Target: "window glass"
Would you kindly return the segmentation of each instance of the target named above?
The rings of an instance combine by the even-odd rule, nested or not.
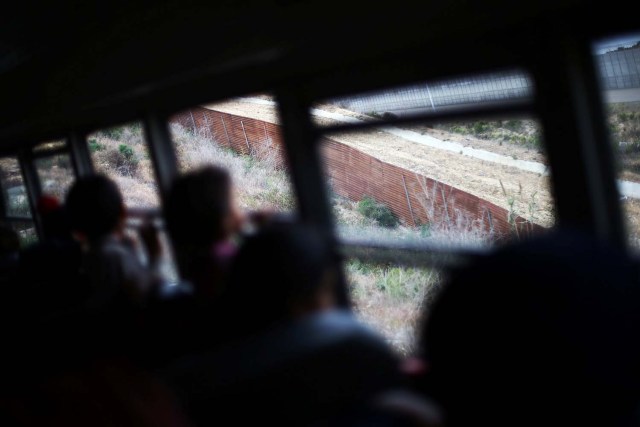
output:
[[[6,204],[6,213],[8,217],[31,217],[31,214],[28,197],[24,184],[18,159],[8,157],[0,159],[0,175],[4,197]]]
[[[551,195],[548,165],[543,152],[539,126],[535,120],[506,118],[502,120],[418,124],[374,127],[362,130],[324,135],[321,142],[322,153],[335,216],[342,239],[363,239],[432,243],[460,246],[489,246],[497,242],[520,238],[552,227],[555,221],[554,207]]]
[[[55,196],[60,200],[64,200],[66,194],[74,180],[74,172],[71,163],[69,154],[58,154],[50,156],[34,158],[34,166],[38,174],[43,194],[47,194]]]
[[[239,206],[246,210],[265,210],[288,213],[295,209],[295,202],[284,160],[284,152],[280,124],[275,103],[272,98],[266,95],[255,95],[246,97],[231,99],[213,104],[196,106],[175,115],[169,120],[178,160],[180,173],[185,173],[207,165],[215,165],[225,168],[231,174]]]
[[[132,208],[150,208],[159,206],[159,197],[152,164],[145,139],[142,123],[136,122],[120,126],[100,130],[91,134],[87,138],[90,152],[96,172],[104,174],[115,181],[121,190],[127,207]]]
[[[541,127],[533,117],[501,117],[484,120],[429,121],[428,116],[432,111],[481,108],[490,104],[530,101],[534,86],[525,74],[498,74],[413,86],[409,89],[398,89],[318,103],[312,111],[317,125],[325,130],[319,143],[340,241],[344,245],[362,245],[372,247],[386,247],[384,255],[393,260],[392,248],[427,246],[484,250],[512,240],[524,239],[553,227],[555,223],[554,203],[551,196],[549,169],[543,146]],[[402,354],[411,351],[415,342],[416,319],[425,300],[429,300],[442,280],[442,272],[438,269],[401,267],[393,262],[375,266],[349,257],[345,265],[350,284],[351,297],[362,319],[379,329]],[[388,119],[421,113],[426,119],[391,125]],[[357,127],[358,123],[365,123],[366,127]]]
[[[617,177],[622,200],[623,212],[627,227],[629,243],[636,251],[640,250],[640,33],[617,36],[601,40],[593,44],[593,53],[598,69],[605,102],[605,110],[611,142],[617,155]]]

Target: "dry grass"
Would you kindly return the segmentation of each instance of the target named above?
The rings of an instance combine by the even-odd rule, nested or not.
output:
[[[402,267],[391,264],[385,265],[376,265],[349,259],[345,266],[355,309],[362,320],[376,328],[392,345],[402,355],[412,354],[416,346],[416,329],[437,292],[442,279],[442,271],[434,269]],[[429,217],[429,224],[417,227],[402,225],[391,228],[376,225],[375,220],[364,216],[357,210],[357,202],[333,195],[333,208],[338,224],[338,231],[341,237],[348,239],[365,239],[371,242],[386,242],[416,244],[435,244],[448,246],[485,247],[493,242],[496,236],[484,226],[482,218],[473,218],[456,208],[454,201],[450,201],[449,205],[446,209],[435,202],[441,196],[438,185],[427,191],[426,186],[420,190],[419,198]]]
[[[130,207],[143,208],[157,207],[159,203],[158,192],[152,164],[140,125],[129,125],[107,131],[95,133],[88,138],[92,154],[92,158],[96,171],[112,178],[118,185],[123,195],[126,205]],[[120,147],[124,145],[134,151],[129,159],[123,154]]]
[[[416,342],[416,330],[424,313],[437,291],[442,276],[437,270],[364,264],[356,260],[352,260],[346,263],[346,269],[355,310],[362,320],[374,327],[385,337],[400,354],[405,355],[411,354],[415,350]]]
[[[295,204],[291,187],[286,171],[280,167],[275,150],[269,149],[273,143],[269,140],[254,145],[262,148],[251,156],[238,154],[228,149],[223,148],[205,133],[194,133],[181,126],[173,124],[171,129],[176,148],[180,171],[185,172],[206,165],[213,164],[227,169],[231,175],[236,189],[237,200],[242,208],[252,210],[259,209],[263,210],[290,211],[294,208]]]

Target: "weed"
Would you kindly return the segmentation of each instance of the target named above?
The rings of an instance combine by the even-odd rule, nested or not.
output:
[[[474,218],[456,207],[455,200],[450,197],[444,187],[437,183],[429,183],[425,177],[415,175],[419,186],[413,189],[413,193],[426,216],[426,222],[417,224],[417,231],[412,232],[423,239],[429,239],[429,241],[437,241],[443,244],[462,244],[466,246],[487,246],[494,238],[491,222],[484,218]]]
[[[399,223],[397,216],[393,213],[389,207],[382,203],[378,202],[373,198],[369,196],[365,196],[358,204],[357,209],[365,217],[375,220],[377,224],[383,227],[392,228],[396,227]]]
[[[428,223],[424,223],[426,224],[418,224],[419,233],[421,237],[426,238],[431,237],[432,233],[431,229],[431,225]]]
[[[295,206],[295,202],[293,198],[291,193],[286,192],[282,192],[277,186],[273,186],[269,188],[263,194],[263,200],[266,204],[266,205],[283,211],[292,210]]]
[[[242,156],[244,163],[243,162],[245,172],[250,172],[255,166],[257,161],[254,156],[249,155],[246,155]]]
[[[415,329],[422,313],[428,308],[437,292],[441,281],[441,275],[437,270],[420,268],[415,268],[380,265],[362,262],[358,260],[350,260],[345,263],[345,268],[353,297],[355,310],[366,322],[371,324],[381,331],[399,353],[407,355],[415,349]]]
[[[129,162],[133,164],[137,164],[137,158],[135,157],[135,153],[133,149],[129,146],[125,144],[120,144],[118,148],[118,150],[122,155],[127,162]]]
[[[473,123],[472,128],[473,133],[477,136],[480,135],[484,134],[486,132],[490,129],[490,125],[487,123],[483,121],[478,121]]]
[[[106,145],[98,142],[95,138],[91,138],[93,139],[89,139],[88,143],[90,152],[93,153],[100,151],[104,151],[106,149]]]
[[[277,148],[270,139],[257,142],[254,146],[254,156],[239,154],[213,140],[208,132],[199,131],[195,134],[182,126],[172,125],[171,130],[175,144],[180,170],[184,172],[209,164],[215,164],[228,170],[232,177],[240,206],[246,209],[261,209],[268,208],[280,211],[289,211],[295,207],[295,201],[288,177],[283,165]]]

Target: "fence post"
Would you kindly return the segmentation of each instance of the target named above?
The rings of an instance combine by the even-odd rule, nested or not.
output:
[[[492,235],[494,231],[494,229],[493,220],[491,211],[488,209],[487,209],[489,224],[490,230],[489,230]]]
[[[441,184],[440,189],[443,206],[444,206],[447,223],[448,226],[451,226],[451,220],[447,203],[447,200],[442,186]]]
[[[223,126],[228,143],[228,148],[232,148],[230,138],[227,131],[226,125],[224,119],[224,118],[221,113],[221,115],[220,115]]]
[[[197,127],[191,108],[189,111],[192,122],[193,129],[194,135],[197,133]]]
[[[202,114],[204,119],[207,132],[210,139],[213,139],[210,126],[208,122],[208,118],[207,115],[205,111],[203,111]]]
[[[409,195],[408,193],[405,179],[404,174],[400,175],[402,176],[403,185],[408,205],[409,210],[414,227],[415,226],[417,225],[415,219],[411,204]]]
[[[243,132],[245,139],[246,144],[248,149],[248,154],[252,156],[253,152],[250,144],[249,143],[245,129],[243,122],[242,120],[241,123],[241,124]]]

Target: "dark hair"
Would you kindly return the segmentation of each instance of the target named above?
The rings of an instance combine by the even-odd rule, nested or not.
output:
[[[178,246],[186,245],[191,246],[207,246],[224,237],[224,220],[230,211],[231,180],[226,170],[212,166],[208,166],[201,169],[187,173],[174,181],[169,193],[166,209],[166,216],[167,228],[174,244]]]
[[[123,198],[115,182],[102,174],[79,178],[74,184],[66,197],[66,207],[72,229],[85,234],[89,240],[94,240],[105,236],[114,231],[120,221],[124,209]]]
[[[302,302],[314,297],[322,284],[326,274],[336,263],[328,240],[317,228],[300,224],[273,224],[266,227],[256,234],[246,239],[232,265],[226,297],[229,302],[228,306],[236,318],[233,322],[239,325],[244,323],[245,329],[259,329],[290,318],[291,305]]]

